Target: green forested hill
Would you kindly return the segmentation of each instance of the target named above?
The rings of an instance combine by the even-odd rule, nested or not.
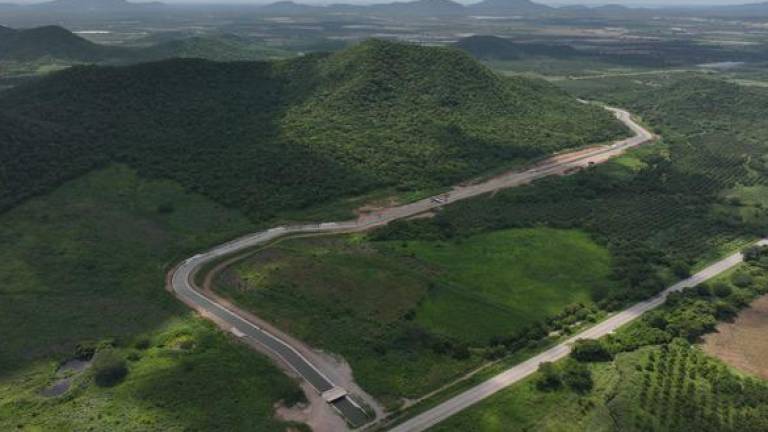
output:
[[[46,26],[28,29],[12,29],[0,26],[0,62],[18,62],[53,61],[65,64],[95,63],[126,64],[174,58],[202,58],[218,61],[257,60],[292,56],[290,52],[249,42],[230,35],[213,35],[202,37],[180,37],[176,39],[160,40],[148,46],[111,46],[94,43],[58,26]]]
[[[86,40],[61,27],[55,26],[47,26],[30,29],[14,30],[6,28],[0,29],[0,60],[9,60],[26,61],[33,60],[43,57],[49,57],[74,61],[98,61],[116,57],[124,56],[129,53],[129,50],[99,45]]]
[[[621,126],[602,109],[581,104],[554,87],[537,80],[501,78],[457,50],[414,46],[380,41],[370,41],[336,54],[310,56],[279,62],[217,63],[199,60],[175,60],[124,67],[77,67],[5,93],[0,102],[0,112],[9,116],[0,140],[5,163],[0,179],[3,186],[0,208],[7,208],[29,196],[89,170],[106,160],[125,162],[149,176],[171,178],[222,203],[242,209],[254,219],[264,219],[279,210],[301,208],[346,195],[388,187],[414,189],[451,183],[503,164],[532,158],[561,149],[609,139],[623,133]],[[36,134],[51,133],[55,140],[42,140],[17,132],[31,122],[43,122]],[[19,182],[22,171],[29,181]]]

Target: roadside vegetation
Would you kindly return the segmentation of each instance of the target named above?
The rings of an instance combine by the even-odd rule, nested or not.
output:
[[[206,430],[222,428],[229,430],[275,430],[287,426],[273,417],[273,404],[283,399],[288,406],[303,399],[302,390],[267,358],[234,341],[194,314],[162,289],[167,266],[193,252],[253,228],[244,216],[215,204],[197,194],[186,192],[174,182],[143,179],[126,166],[112,166],[67,183],[49,195],[31,200],[0,216],[0,327],[4,336],[0,353],[0,430]],[[91,367],[72,376],[71,384],[59,396],[45,396],[44,391],[56,382],[59,365],[73,359],[91,361]]]
[[[359,235],[341,237],[288,240],[267,248],[218,275],[215,282],[218,291],[284,330],[318,348],[342,355],[351,365],[357,381],[368,391],[392,408],[401,404],[404,398],[416,398],[457,378],[483,362],[498,357],[500,343],[536,344],[551,331],[567,332],[579,322],[594,321],[599,317],[593,307],[592,294],[598,291],[610,291],[613,287],[609,278],[611,266],[609,253],[581,232],[541,228],[499,231],[455,241],[372,242]],[[511,334],[518,335],[514,341],[509,340]],[[545,327],[541,321],[550,318]]]
[[[768,384],[764,381],[744,374],[705,354],[697,344],[702,335],[713,331],[718,320],[728,320],[757,297],[768,293],[768,270],[766,248],[757,250],[757,258],[714,280],[671,296],[666,304],[612,335],[589,343],[614,357],[583,358],[576,349],[569,359],[554,364],[544,364],[534,376],[499,393],[432,429],[436,431],[612,431],[732,431],[755,432],[768,429]]]

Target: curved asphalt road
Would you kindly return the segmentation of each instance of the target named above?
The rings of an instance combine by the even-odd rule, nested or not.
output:
[[[400,219],[420,214],[453,202],[502,189],[521,185],[546,176],[568,174],[574,170],[603,162],[622,153],[628,149],[653,140],[653,135],[632,120],[630,114],[623,110],[606,107],[621,121],[634,132],[634,136],[607,146],[600,146],[555,157],[524,171],[512,172],[490,179],[482,183],[455,187],[448,193],[366,215],[354,221],[327,223],[280,227],[249,235],[221,245],[185,260],[174,269],[171,278],[171,287],[177,296],[187,304],[213,320],[221,327],[247,342],[260,344],[280,359],[308,382],[321,394],[345,394],[322,371],[288,343],[247,320],[235,310],[229,309],[205,296],[194,283],[194,276],[198,270],[207,264],[222,257],[264,244],[283,236],[310,233],[337,233],[363,231]],[[505,374],[498,377],[398,426],[395,431],[420,431],[507,385],[512,382]],[[330,402],[348,421],[354,428],[368,421],[367,414],[348,396],[343,396]],[[565,355],[568,349],[566,344],[544,353],[550,356]],[[535,370],[543,354],[526,362],[527,374]]]

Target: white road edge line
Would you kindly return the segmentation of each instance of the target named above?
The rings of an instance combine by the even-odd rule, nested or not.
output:
[[[246,325],[291,351],[302,361],[302,365],[310,368],[332,387],[337,387],[333,381],[297,349],[270,332],[257,326],[237,312],[222,305],[200,292],[193,279],[198,270],[208,263],[225,256],[289,235],[304,233],[337,233],[363,231],[397,220],[420,214],[457,201],[492,192],[496,190],[513,187],[553,174],[568,174],[571,168],[581,168],[610,159],[621,154],[626,150],[653,141],[654,135],[632,120],[631,116],[626,110],[604,106],[633,132],[634,136],[620,140],[609,146],[600,146],[585,154],[579,154],[573,159],[530,168],[524,171],[510,172],[479,184],[466,187],[455,187],[451,192],[395,207],[365,219],[341,222],[327,222],[294,226],[281,226],[244,236],[222,244],[185,260],[173,270],[171,277],[171,287],[180,299],[193,308],[209,312],[215,308],[229,319]],[[322,390],[301,373],[300,368],[271,347],[261,344],[274,354],[322,394]],[[221,328],[238,335],[241,330],[230,325]],[[606,159],[587,163],[588,159],[608,155]],[[346,398],[359,409],[363,410],[352,397]],[[568,152],[558,156],[568,157]],[[221,318],[213,322],[222,321],[227,321]]]
[[[389,432],[419,432],[424,431],[435,425],[535,373],[542,362],[554,362],[567,356],[571,350],[571,345],[580,339],[596,339],[611,333],[664,303],[666,299],[671,293],[695,286],[733,268],[744,261],[740,251],[710,265],[694,275],[669,287],[653,298],[637,303],[630,307],[613,315],[605,320],[557,345],[447,400],[434,407],[411,418],[389,430]],[[768,245],[768,239],[762,239],[755,244],[759,245]]]

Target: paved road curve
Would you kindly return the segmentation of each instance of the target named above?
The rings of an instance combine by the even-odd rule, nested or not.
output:
[[[645,313],[663,304],[669,294],[697,285],[730,269],[743,261],[742,253],[738,252],[713,264],[692,276],[671,286],[655,297],[637,304],[576,335],[564,342],[532,358],[517,365],[429,410],[422,413],[393,428],[388,432],[415,432],[424,431],[455,414],[534,373],[542,362],[552,362],[562,359],[570,353],[572,344],[579,339],[597,339],[614,331]],[[759,242],[760,245],[768,245],[768,240],[764,239]]]
[[[476,184],[455,187],[449,192],[438,197],[432,197],[397,207],[390,208],[365,215],[354,221],[337,222],[281,227],[249,235],[221,245],[185,260],[174,269],[171,276],[171,287],[179,299],[213,320],[221,327],[247,342],[259,344],[281,360],[309,383],[320,393],[355,427],[364,423],[367,419],[362,409],[347,395],[340,389],[314,364],[288,343],[246,319],[234,306],[226,307],[204,295],[194,281],[195,274],[202,267],[220,258],[290,235],[313,233],[337,233],[362,231],[386,224],[392,221],[416,215],[454,202],[501,189],[518,186],[546,176],[569,173],[574,170],[603,162],[622,153],[628,149],[653,140],[653,135],[632,120],[628,112],[614,108],[606,108],[615,114],[617,118],[633,131],[634,136],[609,145],[558,155],[524,171],[510,172]],[[421,430],[458,410],[448,410],[443,414],[432,417],[438,420],[431,423],[413,423],[413,429],[408,429],[410,422],[403,425],[401,430]],[[411,421],[423,422],[421,415]]]

